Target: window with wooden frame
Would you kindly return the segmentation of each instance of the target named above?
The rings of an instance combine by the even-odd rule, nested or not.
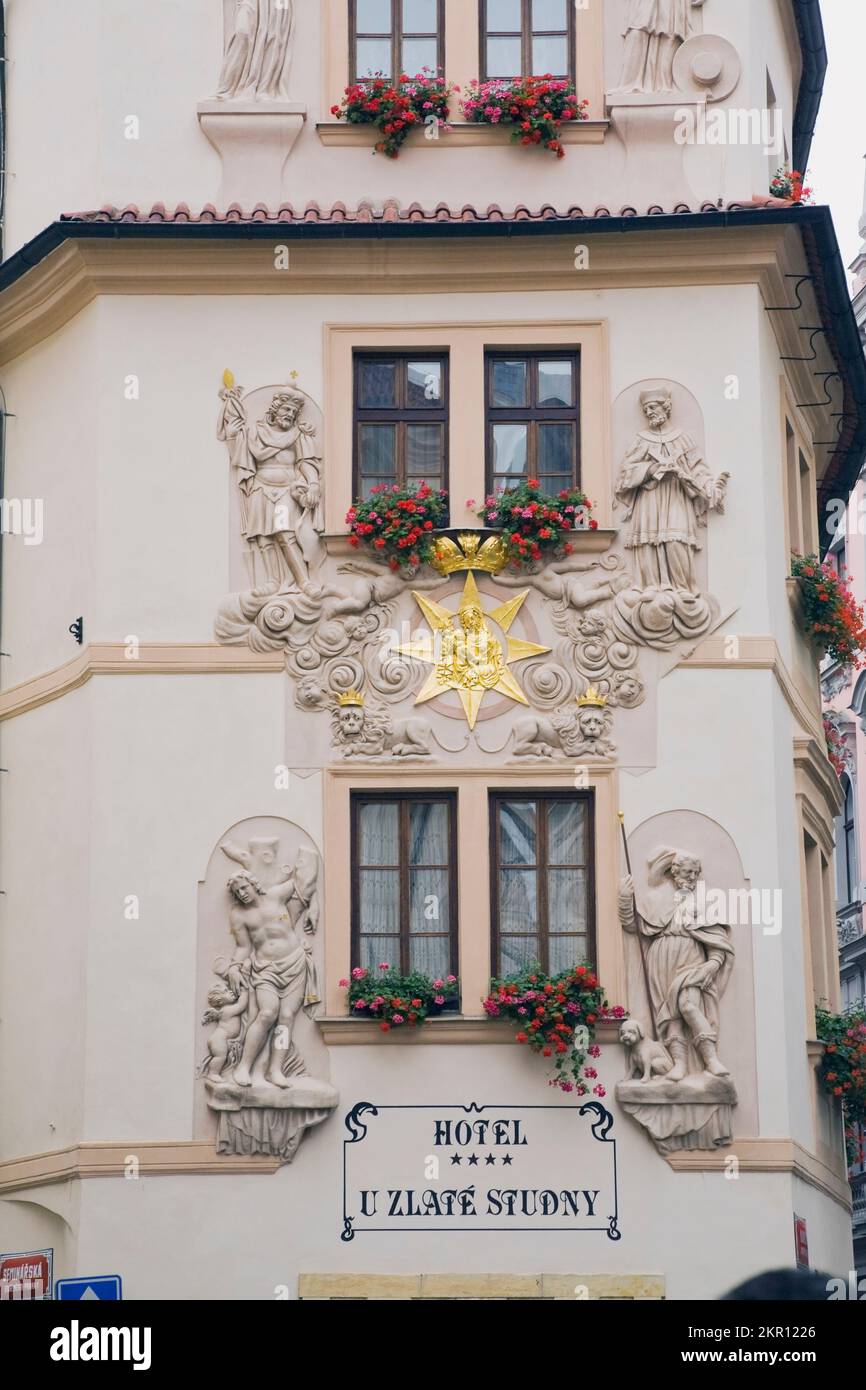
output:
[[[350,46],[350,82],[362,81],[378,74],[391,78],[404,74],[415,76],[428,69],[434,75],[444,68],[444,0],[349,0]]]
[[[426,483],[435,490],[447,487],[448,403],[448,357],[446,353],[356,353],[354,360],[354,432],[353,497],[369,498],[374,486]]]
[[[847,774],[841,780],[844,797],[843,811],[835,824],[836,883],[837,908],[841,909],[859,901],[859,884],[854,793],[851,779]]]
[[[789,419],[785,418],[785,479],[787,499],[788,527],[788,536],[791,553],[800,555],[815,554],[818,548],[817,521],[817,507],[813,471],[799,435]]]
[[[580,484],[580,356],[578,351],[550,350],[543,351],[497,350],[486,353],[486,491],[496,493],[529,477],[537,477],[544,491],[553,494]]]
[[[456,792],[358,792],[351,797],[352,962],[375,971],[384,962],[405,974],[416,970],[435,978],[457,973],[457,933]]]
[[[495,976],[512,974],[533,963],[552,975],[595,956],[594,805],[592,791],[490,792],[492,969]]]
[[[482,80],[536,75],[575,80],[575,31],[574,0],[480,0],[480,71]]]

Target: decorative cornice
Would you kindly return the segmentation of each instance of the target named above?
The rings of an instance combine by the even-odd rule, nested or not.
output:
[[[732,1159],[736,1159],[740,1172],[786,1172],[794,1175],[823,1192],[850,1214],[852,1207],[851,1191],[843,1168],[836,1172],[792,1139],[735,1138],[729,1148],[709,1152],[699,1151],[679,1152],[667,1156],[668,1165],[677,1172],[725,1172]]]
[[[817,681],[812,699],[800,688],[786,665],[776,640],[771,636],[737,636],[739,654],[735,657],[727,655],[731,637],[724,635],[714,635],[702,642],[692,654],[678,663],[678,668],[721,670],[751,669],[767,670],[772,672],[788,705],[804,732],[820,742],[824,738],[818,685]]]
[[[15,717],[59,698],[77,689],[96,675],[145,675],[242,674],[278,673],[286,670],[284,653],[256,654],[247,648],[205,644],[140,643],[136,659],[128,658],[126,643],[93,643],[84,648],[78,656],[61,666],[6,690],[0,694],[0,721]]]
[[[136,1162],[139,1176],[199,1174],[226,1174],[275,1173],[280,1165],[279,1160],[261,1156],[243,1157],[217,1155],[214,1143],[190,1141],[130,1142],[124,1144],[110,1143],[84,1143],[66,1148],[4,1161],[0,1165],[0,1194],[79,1179],[112,1177],[124,1179],[129,1173],[131,1162]]]
[[[273,1174],[280,1166],[279,1161],[265,1156],[241,1157],[218,1155],[212,1142],[196,1141],[130,1141],[122,1144],[105,1142],[88,1143],[0,1162],[0,1194],[9,1195],[40,1187],[91,1178],[116,1178],[126,1180],[133,1160],[139,1176]],[[736,1158],[741,1172],[788,1172],[824,1192],[850,1213],[852,1204],[850,1189],[844,1175],[836,1172],[791,1139],[736,1139],[728,1149],[711,1152],[686,1152],[669,1155],[666,1161],[675,1172],[724,1172],[731,1158]],[[349,1019],[350,1026],[366,1027]]]

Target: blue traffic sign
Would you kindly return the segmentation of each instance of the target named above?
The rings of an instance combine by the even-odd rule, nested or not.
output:
[[[122,1301],[122,1281],[120,1276],[98,1276],[90,1278],[64,1279],[55,1282],[55,1299],[70,1301]]]

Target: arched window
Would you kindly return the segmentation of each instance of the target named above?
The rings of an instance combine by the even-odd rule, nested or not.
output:
[[[842,812],[836,823],[837,906],[841,908],[859,900],[858,881],[858,863],[855,822],[854,790],[851,780],[846,774],[841,781],[845,800]]]

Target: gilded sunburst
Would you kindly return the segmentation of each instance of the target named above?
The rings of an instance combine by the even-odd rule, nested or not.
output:
[[[396,647],[397,651],[434,667],[417,697],[417,705],[453,689],[458,693],[470,729],[474,728],[485,693],[492,691],[524,704],[528,702],[509,667],[511,663],[548,652],[549,648],[507,635],[530,590],[526,590],[488,612],[483,607],[474,576],[469,572],[457,611],[453,612],[413,590],[413,595],[431,628],[431,635]],[[491,627],[494,623],[506,637],[505,648]]]

